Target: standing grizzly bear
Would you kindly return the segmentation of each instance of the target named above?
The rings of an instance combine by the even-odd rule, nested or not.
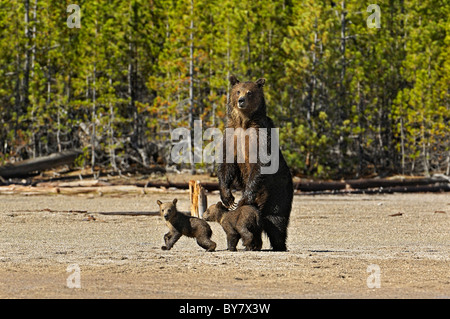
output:
[[[242,206],[233,211],[229,211],[220,201],[218,203],[210,206],[203,214],[202,218],[207,221],[219,222],[223,228],[227,236],[227,249],[231,251],[236,251],[236,247],[240,238],[242,238],[243,244],[245,246],[245,250],[261,250],[262,244],[261,235],[260,218],[258,210],[254,207],[248,205]]]
[[[249,160],[251,157],[250,148],[255,146],[250,140],[250,136],[246,136],[249,140],[242,145],[233,145],[234,156],[234,160],[230,162],[227,152],[227,144],[234,139],[233,144],[238,140],[235,136],[231,137],[231,131],[239,129],[246,130],[253,128],[257,135],[256,145],[272,151],[271,143],[279,141],[272,141],[271,128],[275,128],[273,122],[266,114],[266,106],[263,91],[265,79],[259,79],[255,82],[241,82],[234,76],[230,76],[231,89],[227,112],[227,128],[224,135],[223,152],[223,161],[219,164],[218,171],[219,186],[221,200],[227,208],[235,206],[234,197],[231,192],[233,187],[243,191],[242,197],[236,206],[253,205],[259,209],[263,231],[268,235],[273,251],[286,251],[287,232],[293,197],[293,186],[291,173],[279,148],[276,150],[277,154],[270,154],[272,159],[274,155],[278,160],[278,169],[272,174],[263,174],[261,169],[269,167],[272,161],[264,163],[261,159],[261,152],[256,161]],[[262,128],[267,129],[267,136],[265,145],[261,144],[260,132]],[[239,149],[244,149],[245,159],[239,161],[238,154]]]
[[[171,202],[167,203],[163,203],[159,200],[156,201],[160,208],[160,215],[164,218],[169,229],[169,232],[164,235],[165,246],[161,246],[162,250],[170,250],[183,234],[188,237],[196,238],[198,245],[205,249],[209,252],[214,251],[216,247],[216,243],[211,240],[212,230],[206,221],[200,219],[177,211],[176,205],[177,201],[176,198]]]

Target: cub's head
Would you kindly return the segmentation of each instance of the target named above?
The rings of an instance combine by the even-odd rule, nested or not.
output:
[[[170,220],[177,212],[176,205],[177,201],[176,197],[172,202],[164,203],[163,203],[159,200],[157,200],[157,204],[159,205],[160,211],[160,215],[166,220]]]
[[[220,222],[222,215],[228,211],[226,207],[220,201],[216,204],[212,205],[203,213],[202,218],[207,221]]]
[[[233,74],[229,79],[232,87],[230,92],[229,111],[232,112],[237,112],[248,117],[254,113],[258,111],[265,113],[265,103],[263,91],[263,87],[265,83],[265,79],[263,78],[258,79],[256,82],[240,82]]]

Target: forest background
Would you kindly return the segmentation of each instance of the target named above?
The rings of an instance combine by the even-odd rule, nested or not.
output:
[[[203,128],[224,128],[229,87],[228,78],[232,73],[243,81],[266,77],[265,94],[269,115],[280,129],[280,141],[283,154],[295,175],[316,178],[353,178],[399,174],[428,176],[435,173],[450,174],[450,4],[449,0],[312,1],[303,0],[252,1],[248,0],[126,0],[69,1],[51,0],[0,0],[0,165],[72,149],[81,149],[84,153],[77,159],[77,165],[95,170],[122,171],[132,166],[147,168],[155,164],[180,169],[191,166],[171,163],[171,130],[180,127],[192,127],[194,120],[202,120]],[[367,10],[370,4],[379,5],[379,28],[373,26],[373,10]],[[76,9],[67,10],[70,4],[79,5],[79,29],[76,24]],[[197,164],[196,169],[213,172],[213,165]]]

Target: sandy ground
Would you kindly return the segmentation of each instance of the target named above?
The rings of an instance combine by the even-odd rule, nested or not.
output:
[[[130,216],[101,214],[116,212],[157,212],[156,200],[168,201],[177,196],[180,210],[188,210],[188,192],[172,192],[123,197],[89,196],[38,196],[6,195],[0,196],[0,298],[450,298],[450,194],[430,194],[295,196],[289,229],[288,252],[270,252],[268,239],[264,236],[264,250],[260,252],[244,252],[240,243],[238,252],[227,252],[225,235],[219,224],[212,223],[213,239],[217,244],[217,252],[206,253],[191,239],[182,237],[171,251],[162,251],[163,236],[168,230],[160,216]],[[218,194],[209,194],[208,201],[212,204],[218,200]],[[87,211],[95,220],[82,213],[74,211]]]

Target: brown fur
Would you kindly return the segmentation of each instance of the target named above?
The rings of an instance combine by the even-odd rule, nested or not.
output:
[[[208,251],[214,251],[216,247],[216,243],[211,240],[212,231],[207,222],[198,218],[179,212],[176,207],[177,199],[174,199],[173,202],[163,203],[159,200],[156,201],[160,208],[160,215],[164,218],[169,229],[169,232],[164,235],[165,246],[160,247],[164,250],[170,250],[182,235],[193,238],[196,238],[198,245],[207,250]]]
[[[262,246],[261,233],[261,227],[259,223],[259,214],[256,208],[248,205],[240,207],[233,211],[228,211],[226,207],[220,202],[209,207],[203,215],[203,220],[219,222],[223,228],[227,236],[227,240],[228,250],[232,251],[236,251],[236,247],[239,240],[241,237],[246,250],[260,250]]]
[[[259,79],[255,82],[240,82],[233,76],[230,77],[230,82],[233,87],[230,97],[230,102],[228,106],[228,116],[227,127],[247,129],[251,127],[257,128],[262,127],[268,127],[267,123],[266,108],[263,92],[263,87],[265,83],[265,79]],[[238,104],[240,99],[244,101],[242,104]]]
[[[244,150],[245,158],[245,163],[238,163],[236,153],[237,147],[235,146],[233,163],[227,163],[226,158],[226,143],[224,143],[223,160],[217,171],[219,182],[220,196],[223,203],[228,209],[236,203],[231,189],[235,188],[243,191],[242,197],[237,204],[238,208],[247,205],[254,205],[260,213],[261,223],[264,232],[268,235],[272,248],[277,251],[286,251],[287,232],[293,197],[293,187],[292,178],[288,165],[279,149],[279,164],[278,171],[273,174],[261,174],[261,168],[264,164],[259,161],[252,163],[248,160],[248,147],[244,144],[251,144],[247,142],[239,146]],[[241,82],[234,76],[230,76],[231,87],[227,115],[227,128],[240,129],[246,130],[253,127],[258,134],[258,128],[266,128],[269,136],[267,140],[267,149],[271,150],[271,136],[270,129],[274,127],[274,123],[266,114],[266,107],[263,90],[265,79],[259,79],[254,82]],[[225,133],[224,141],[233,138]],[[257,143],[261,142],[258,136]]]

